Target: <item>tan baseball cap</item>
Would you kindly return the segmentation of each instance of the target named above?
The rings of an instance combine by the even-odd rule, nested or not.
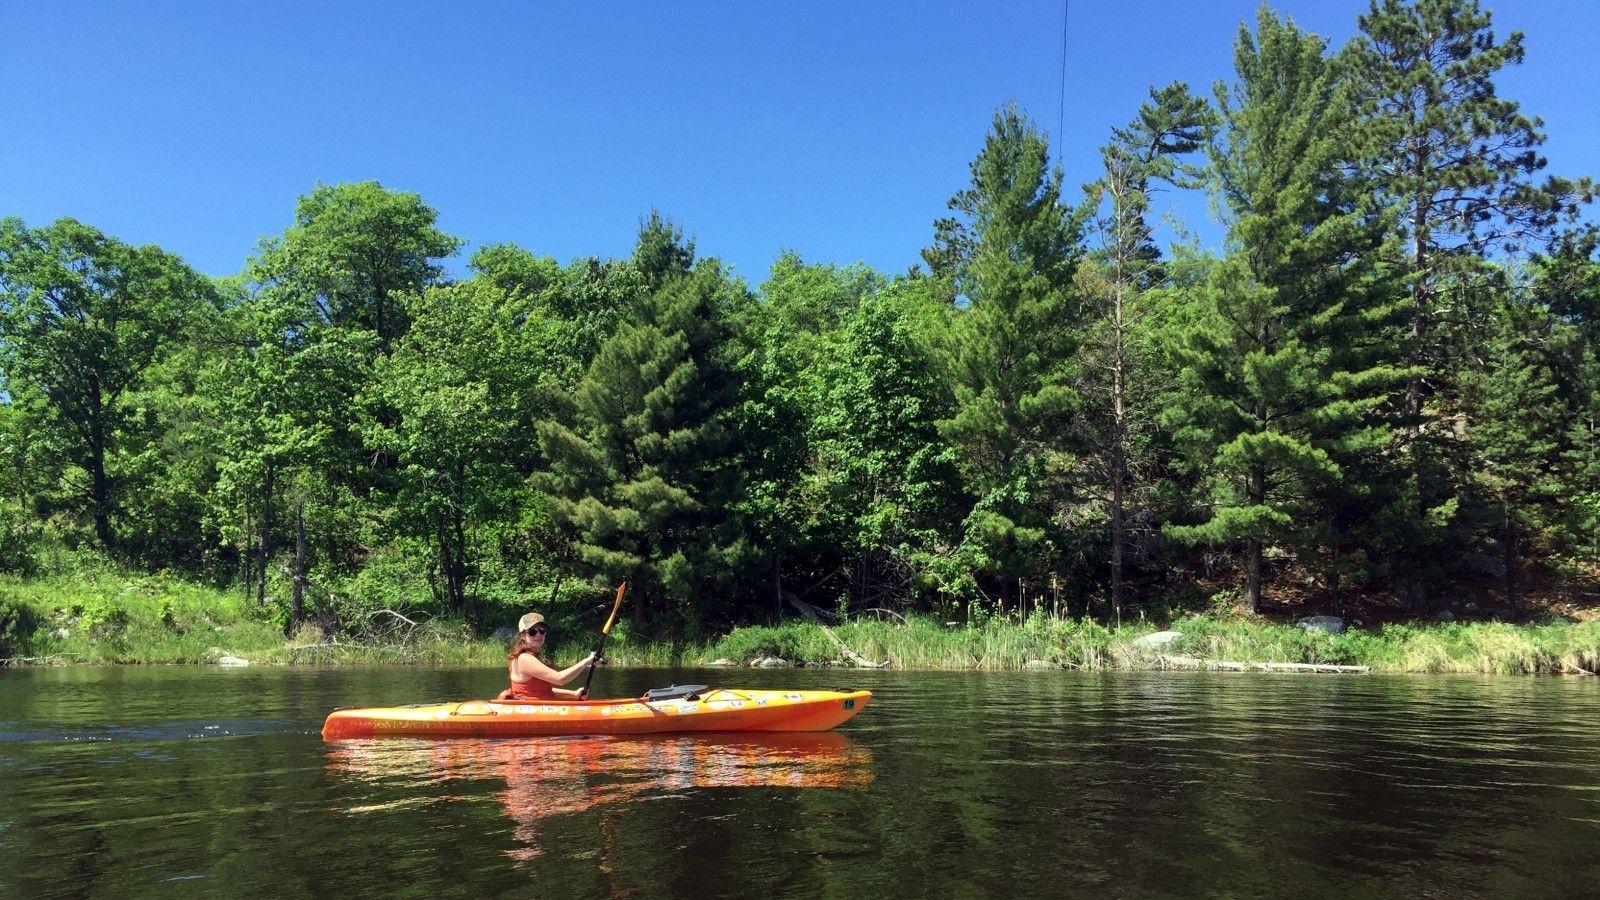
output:
[[[537,624],[545,623],[545,619],[541,613],[534,612],[523,615],[518,622],[518,631],[521,632],[525,631]]]

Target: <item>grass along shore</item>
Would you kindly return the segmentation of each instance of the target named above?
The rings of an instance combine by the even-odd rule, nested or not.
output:
[[[980,626],[953,626],[917,616],[902,623],[863,619],[834,626],[834,632],[858,654],[896,669],[999,670],[1060,667],[1087,670],[1135,670],[1167,667],[1173,657],[1241,662],[1357,665],[1388,673],[1586,674],[1600,672],[1600,620],[1524,626],[1492,622],[1399,624],[1329,635],[1259,618],[1189,616],[1167,625],[1183,635],[1158,649],[1142,645],[1140,639],[1162,628],[1154,624],[1129,624],[1113,629],[1088,620],[1061,620],[1040,616],[1026,622],[996,621]],[[277,624],[255,618],[251,606],[239,596],[161,576],[94,575],[32,579],[0,578],[0,664],[212,664],[227,656],[267,665],[502,665],[507,641],[475,636],[465,623],[390,621],[363,641],[325,635],[313,626],[286,640]],[[721,660],[740,665],[774,657],[804,666],[848,665],[839,649],[818,626],[796,620],[775,627],[747,626],[709,642],[680,644],[632,639],[624,632],[616,635],[606,651],[609,664],[625,667],[699,666]],[[557,664],[576,659],[588,651],[588,640],[569,637],[554,650]]]

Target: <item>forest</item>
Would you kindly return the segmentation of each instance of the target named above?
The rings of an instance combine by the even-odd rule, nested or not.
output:
[[[1269,617],[1321,612],[1394,621],[1463,617],[1534,618],[1542,605],[1600,590],[1600,265],[1589,178],[1547,172],[1542,121],[1496,90],[1497,75],[1525,58],[1521,33],[1501,33],[1473,0],[1374,0],[1350,43],[1337,47],[1267,8],[1237,32],[1230,78],[1208,88],[1161,85],[1106,138],[1095,170],[1063,172],[1042,127],[1014,104],[1000,107],[913,268],[896,274],[781,255],[758,285],[736,276],[666,211],[644,210],[631,256],[559,260],[513,243],[484,243],[468,256],[422,197],[373,182],[316,185],[232,277],[207,277],[159,246],[131,244],[78,220],[0,222],[0,572],[22,580],[70,570],[87,559],[227,590],[284,631],[360,632],[377,610],[460,620],[487,631],[534,607],[590,615],[608,585],[629,581],[634,632],[698,638],[787,616],[786,595],[832,611],[886,610],[959,622],[1041,614],[1105,621],[1220,606]],[[1204,192],[1226,230],[1221,247],[1205,248],[1164,211],[1178,192]]]

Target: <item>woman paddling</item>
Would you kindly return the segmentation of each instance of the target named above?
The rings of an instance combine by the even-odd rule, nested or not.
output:
[[[570,690],[557,687],[569,683],[596,661],[596,654],[591,654],[568,668],[557,671],[546,664],[538,657],[545,644],[548,627],[540,613],[528,613],[519,620],[517,638],[508,655],[510,687],[496,698],[500,700],[549,700],[567,697],[581,699],[586,698],[586,689]]]

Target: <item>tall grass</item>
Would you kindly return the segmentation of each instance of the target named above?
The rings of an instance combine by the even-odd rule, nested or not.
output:
[[[1176,655],[1209,660],[1367,665],[1377,672],[1519,674],[1600,672],[1600,621],[1524,626],[1496,623],[1397,624],[1334,635],[1256,619],[1200,616],[1181,619],[1169,626],[1183,636],[1160,649],[1141,646],[1138,639],[1158,629],[1149,623],[1110,628],[1095,622],[1035,616],[1024,622],[997,620],[978,625],[951,625],[917,616],[903,623],[864,619],[835,626],[834,633],[858,654],[898,669],[962,669],[1007,670],[1038,666],[1091,670],[1157,668]],[[479,637],[462,622],[435,620],[361,640],[323,634],[309,625],[290,640],[241,596],[162,576],[125,576],[108,569],[23,580],[0,576],[0,657],[47,663],[207,663],[226,653],[269,665],[393,664],[487,666],[504,664],[506,641]],[[748,625],[706,642],[637,639],[620,626],[606,648],[608,663],[622,667],[657,668],[700,665],[722,659],[743,665],[768,656],[803,665],[849,665],[839,648],[816,624],[792,622],[773,627]],[[551,663],[564,667],[591,650],[585,638],[561,642],[552,655]]]

